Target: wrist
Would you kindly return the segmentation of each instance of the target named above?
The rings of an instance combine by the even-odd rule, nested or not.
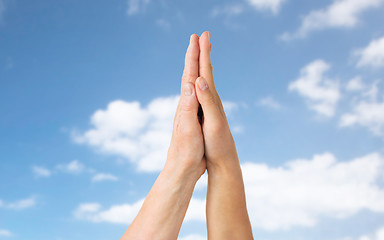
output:
[[[170,181],[183,186],[192,186],[192,189],[202,174],[197,171],[196,169],[197,168],[180,166],[180,164],[174,164],[174,163],[179,161],[175,160],[177,161],[167,161],[161,173],[164,177]]]
[[[207,161],[207,169],[208,175],[213,176],[228,177],[241,175],[241,167],[238,159],[236,158],[237,159],[232,159],[216,161]]]

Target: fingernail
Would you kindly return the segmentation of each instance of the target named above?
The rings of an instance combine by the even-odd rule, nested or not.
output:
[[[193,36],[194,35],[193,33],[190,37],[190,44],[192,42]]]
[[[211,34],[208,30],[208,39],[210,42]]]
[[[189,85],[191,84],[185,84],[183,91],[184,91],[184,95],[187,96],[191,96],[193,92],[193,90],[191,86]]]
[[[200,90],[204,91],[204,90],[208,89],[208,85],[206,81],[202,76],[199,80],[198,85],[200,89]]]

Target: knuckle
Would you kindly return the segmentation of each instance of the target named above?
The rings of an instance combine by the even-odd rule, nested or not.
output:
[[[196,75],[187,70],[184,70],[182,77],[182,82],[192,82],[198,77],[194,76]]]
[[[213,68],[212,64],[210,63],[206,63],[208,64],[203,64],[199,66],[199,69],[202,70],[210,70],[210,72]]]
[[[188,103],[184,103],[181,108],[183,112],[193,112],[195,109],[193,105],[194,104]]]

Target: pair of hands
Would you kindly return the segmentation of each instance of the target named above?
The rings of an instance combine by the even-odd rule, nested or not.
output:
[[[210,32],[206,31],[200,37],[195,34],[191,35],[188,49],[185,58],[185,66],[182,79],[181,88],[181,94],[174,120],[173,131],[171,142],[168,153],[165,169],[171,169],[172,172],[178,172],[196,182],[207,168],[209,174],[219,169],[230,169],[232,165],[238,163],[238,158],[235,145],[220,98],[215,88],[210,57],[212,46],[210,42]],[[199,118],[199,103],[203,114],[201,122]]]
[[[205,31],[200,37],[195,34],[191,36],[185,59],[185,67],[182,79],[180,100],[175,114],[173,132],[165,166],[147,196],[138,214],[121,239],[155,239],[162,240],[177,239],[178,234],[190,201],[196,182],[204,172],[208,170],[208,182],[206,206],[208,239],[218,239],[223,240],[232,239],[253,240],[252,231],[246,207],[245,193],[240,166],[235,146],[221,101],[214,84],[210,54],[212,46],[209,41],[210,33]]]

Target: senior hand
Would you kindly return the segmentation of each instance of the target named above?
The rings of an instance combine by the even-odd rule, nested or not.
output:
[[[193,34],[190,39],[190,43],[185,58],[185,66],[182,79],[181,88],[181,95],[174,119],[172,139],[168,152],[167,161],[164,170],[171,169],[172,172],[179,172],[184,176],[191,176],[194,181],[197,181],[205,171],[206,167],[206,162],[204,158],[204,143],[202,131],[198,116],[198,111],[199,105],[195,91],[195,80],[197,79],[199,72],[199,37],[195,34]]]

